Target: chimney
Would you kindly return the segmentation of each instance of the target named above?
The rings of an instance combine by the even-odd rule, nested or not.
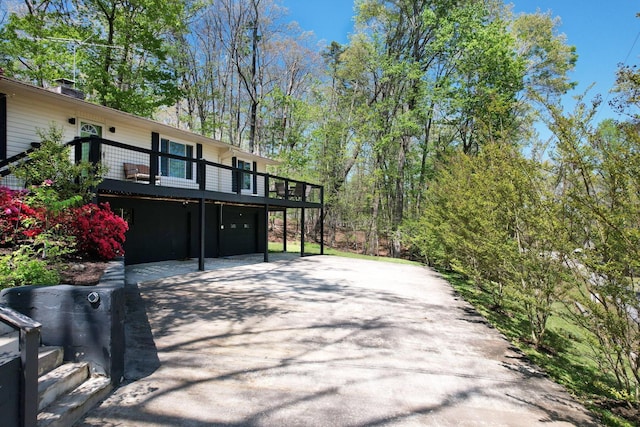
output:
[[[75,88],[75,82],[72,80],[61,78],[54,81],[59,84],[55,88],[54,86],[53,91],[57,93],[73,97],[78,99],[85,100],[85,93]]]

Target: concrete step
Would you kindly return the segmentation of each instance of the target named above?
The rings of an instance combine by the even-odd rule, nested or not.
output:
[[[94,406],[108,395],[112,389],[110,379],[106,377],[97,376],[89,379],[68,394],[63,396],[38,414],[38,427],[70,427],[81,418]]]
[[[62,365],[64,352],[62,347],[44,346],[39,348],[38,363],[38,375],[39,377],[45,374]]]
[[[60,396],[74,389],[84,382],[89,376],[89,368],[88,363],[84,362],[78,363],[66,363],[54,369],[48,373],[38,378],[38,410],[40,411],[56,400]]]

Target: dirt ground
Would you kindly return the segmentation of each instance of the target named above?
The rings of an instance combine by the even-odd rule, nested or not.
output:
[[[75,285],[94,285],[98,283],[107,265],[107,262],[95,261],[86,261],[77,261],[69,263],[67,268],[61,272],[61,283]]]

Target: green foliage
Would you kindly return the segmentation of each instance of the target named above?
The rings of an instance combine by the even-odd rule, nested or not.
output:
[[[637,111],[640,106],[640,71],[636,65],[623,65],[617,70],[616,86],[614,90],[617,94],[613,102],[613,105],[617,111],[628,116],[633,122],[637,123],[640,119],[640,113]]]
[[[640,398],[640,364],[636,355],[640,342],[640,326],[637,321],[640,305],[636,292],[636,275],[640,268],[640,225],[637,220],[640,213],[640,140],[634,126],[606,121],[594,130],[589,129],[588,110],[579,108],[573,115],[556,117],[556,132],[563,137],[558,145],[561,191],[565,193],[567,215],[574,229],[576,247],[582,249],[572,257],[570,264],[577,285],[571,303],[576,302],[570,311],[573,321],[594,333],[592,344],[594,356],[602,369],[615,375],[619,392],[635,399]]]
[[[0,256],[0,283],[3,287],[9,287],[27,285],[57,285],[60,281],[60,275],[51,265],[44,260],[38,259],[37,254],[33,252],[29,246],[23,246],[9,254]]]
[[[53,126],[47,131],[39,131],[42,141],[41,146],[30,153],[27,159],[13,170],[14,174],[26,183],[28,191],[19,192],[3,189],[1,198],[3,212],[2,224],[3,244],[12,248],[12,254],[2,257],[1,276],[6,285],[15,286],[27,284],[56,284],[59,280],[57,269],[59,264],[73,255],[90,255],[109,259],[122,252],[122,244],[127,226],[123,220],[113,214],[107,206],[103,209],[85,202],[93,197],[92,191],[101,180],[102,167],[90,165],[87,161],[73,164],[69,147],[60,144],[61,130]]]
[[[573,70],[578,59],[575,46],[566,45],[566,36],[559,33],[558,28],[561,23],[558,17],[553,18],[549,12],[545,13],[538,12],[531,14],[521,14],[512,21],[512,31],[518,42],[521,56],[525,62],[526,70],[524,85],[525,91],[535,93],[548,101],[556,99],[578,84],[569,80],[568,73]]]
[[[421,219],[406,224],[405,233],[415,252],[433,264],[458,271],[470,279],[473,289],[465,289],[465,297],[484,307],[480,310],[516,342],[534,344],[533,348],[524,347],[528,355],[562,382],[580,394],[604,396],[608,399],[635,402],[639,399],[640,364],[636,355],[640,344],[640,303],[637,295],[640,248],[640,141],[636,123],[606,121],[594,128],[591,123],[597,110],[598,99],[590,107],[579,98],[574,112],[566,113],[556,104],[538,95],[537,101],[547,108],[548,125],[557,139],[553,160],[524,159],[512,146],[487,144],[476,156],[452,153],[438,171],[426,195],[427,207]],[[550,349],[551,356],[538,350]],[[556,327],[550,328],[554,314]]]
[[[42,86],[48,85],[58,78],[77,78],[78,87],[88,93],[90,98],[101,104],[143,116],[151,116],[159,106],[174,104],[180,93],[174,68],[169,58],[170,48],[168,42],[169,36],[183,31],[185,4],[181,1],[166,2],[157,0],[117,1],[85,0],[74,2],[54,0],[50,1],[27,2],[17,13],[10,14],[7,22],[0,30],[0,66],[5,69],[7,75]]]
[[[51,5],[47,2],[33,2],[28,7],[24,7],[17,12],[9,15],[5,24],[0,29],[0,65],[8,76],[33,83],[42,86],[59,78],[71,78],[73,74],[72,65],[74,61],[73,53],[63,45],[53,39],[68,38],[72,39],[83,38],[76,29],[66,25],[68,14],[66,8],[56,8],[57,5]]]
[[[479,289],[491,296],[494,310],[506,311],[510,300],[517,300],[528,322],[529,337],[536,346],[542,344],[553,304],[565,295],[567,287],[567,273],[564,263],[566,248],[560,205],[549,188],[547,178],[536,162],[526,159],[511,145],[487,144],[481,152],[474,156],[455,152],[438,173],[427,194],[427,207],[421,220],[408,222],[403,229],[407,242],[432,265],[454,269],[470,277]]]
[[[52,124],[48,130],[37,130],[41,140],[40,147],[31,152],[26,160],[12,170],[13,174],[18,178],[24,181],[26,188],[33,187],[32,201],[37,204],[41,204],[53,211],[90,201],[94,196],[93,190],[102,180],[102,175],[106,172],[104,167],[100,165],[93,165],[85,161],[77,163],[72,162],[70,147],[61,143],[62,137],[62,129]]]

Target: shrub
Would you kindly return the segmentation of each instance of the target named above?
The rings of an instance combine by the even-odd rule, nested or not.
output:
[[[37,258],[37,257],[28,246],[24,246],[8,254],[0,257],[0,283],[2,288],[9,287],[27,285],[57,285],[60,281],[60,275],[56,270],[49,268],[46,261]]]
[[[34,209],[24,202],[27,191],[22,191],[12,190],[6,187],[0,187],[0,245],[5,246],[14,245],[23,241],[33,238],[42,232],[42,224],[44,216],[44,212],[40,209]]]
[[[27,159],[12,170],[16,177],[23,180],[26,187],[39,186],[49,181],[51,189],[56,193],[55,197],[59,202],[72,199],[87,202],[94,196],[94,189],[102,180],[102,176],[106,172],[106,168],[100,164],[93,165],[85,161],[77,163],[71,162],[71,148],[61,143],[64,131],[53,123],[48,130],[37,129],[37,133],[41,139],[41,146],[29,154]]]
[[[88,204],[78,208],[74,208],[70,210],[71,221],[67,224],[70,228],[70,233],[75,237],[79,256],[105,260],[110,260],[118,256],[122,256],[124,252],[122,245],[125,240],[125,233],[128,228],[127,222],[112,212],[108,203],[103,203],[99,205],[93,204]]]

